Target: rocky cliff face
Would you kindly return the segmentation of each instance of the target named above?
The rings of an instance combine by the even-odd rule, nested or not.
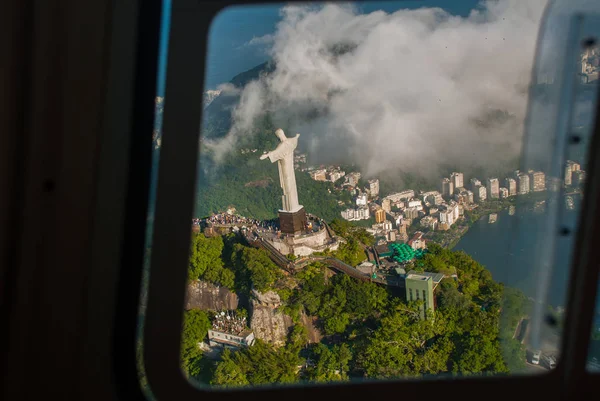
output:
[[[250,326],[254,333],[255,337],[276,346],[281,346],[285,344],[289,331],[294,324],[290,316],[287,315],[280,311],[281,301],[279,295],[272,291],[261,293],[253,291],[252,298],[250,302],[251,308],[251,313]],[[307,330],[308,339],[310,343],[317,343],[322,339],[322,335],[315,325],[315,318],[306,315],[301,312],[300,319],[300,324],[304,326]]]
[[[279,310],[281,303],[279,295],[272,291],[267,292],[263,294],[253,290],[253,296],[250,302],[251,316],[250,323],[250,327],[253,331],[256,338],[277,346],[284,346],[289,330],[293,325],[292,319],[287,315],[283,313]]]
[[[303,311],[300,315],[300,324],[304,326],[307,330],[308,343],[316,343],[320,342],[323,336],[319,330],[316,326],[316,317],[307,316]]]
[[[188,310],[192,309],[211,310],[232,310],[238,308],[239,300],[237,295],[224,287],[219,287],[207,282],[199,281],[194,281],[189,284],[187,290],[185,309]]]

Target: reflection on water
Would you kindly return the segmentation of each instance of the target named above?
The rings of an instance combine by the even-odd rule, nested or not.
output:
[[[483,218],[473,225],[453,250],[463,250],[485,266],[491,272],[494,279],[508,286],[520,289],[529,297],[535,297],[538,273],[534,270],[536,254],[536,244],[544,228],[544,223],[547,216],[547,201],[541,201],[527,207],[512,207],[499,213],[494,224],[488,224],[488,218]],[[559,237],[557,245],[558,250],[552,274],[548,302],[554,306],[564,306],[568,282],[568,273],[570,262],[570,242]],[[565,212],[565,217],[574,220],[577,216],[576,210],[572,207]],[[551,252],[554,250],[548,249],[543,252]]]

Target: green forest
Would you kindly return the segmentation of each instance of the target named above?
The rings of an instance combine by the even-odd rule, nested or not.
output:
[[[463,252],[454,252],[432,244],[418,269],[447,274],[436,290],[437,310],[429,313],[427,321],[419,319],[419,302],[406,303],[402,294],[394,294],[389,289],[370,282],[360,282],[342,274],[332,274],[324,265],[313,263],[292,275],[283,272],[273,264],[264,251],[247,247],[236,235],[208,238],[199,233],[194,238],[190,261],[190,279],[200,279],[222,284],[237,292],[249,294],[251,288],[277,291],[284,302],[280,308],[294,321],[285,346],[276,348],[257,339],[253,346],[234,351],[224,351],[218,361],[203,356],[196,344],[206,337],[212,311],[185,311],[182,345],[182,364],[187,375],[200,383],[226,387],[283,383],[344,381],[365,378],[423,377],[430,375],[482,375],[514,373],[524,368],[525,351],[520,343],[512,338],[518,320],[529,313],[529,302],[520,291],[507,288],[493,281],[490,272]],[[323,336],[321,343],[308,344],[306,329],[300,322],[301,313],[316,317],[317,326]],[[362,235],[361,231],[346,227],[345,235],[349,239]],[[333,225],[343,231],[343,222]],[[455,273],[458,277],[457,281],[450,276]]]

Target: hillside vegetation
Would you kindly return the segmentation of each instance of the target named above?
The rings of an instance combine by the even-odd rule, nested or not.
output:
[[[406,302],[403,297],[373,283],[357,281],[343,274],[331,275],[323,264],[313,263],[294,275],[285,277],[262,251],[248,248],[233,234],[222,240],[206,240],[201,233],[194,240],[205,248],[206,264],[231,271],[234,277],[233,289],[248,294],[251,288],[278,291],[284,303],[282,309],[295,322],[285,346],[277,348],[259,341],[251,347],[224,353],[218,361],[206,360],[188,347],[206,331],[206,321],[202,315],[189,315],[186,319],[182,360],[186,372],[197,380],[215,385],[231,386],[320,381],[342,381],[354,378],[389,378],[446,374],[459,375],[484,375],[517,372],[523,368],[525,352],[520,343],[511,338],[518,320],[529,312],[529,302],[519,291],[507,289],[493,281],[490,272],[463,252],[454,252],[432,244],[419,269],[448,274],[436,290],[437,308],[435,312],[428,312],[428,320],[420,320],[419,302]],[[299,323],[301,313],[314,317],[324,337],[320,344],[309,344],[305,330]],[[200,263],[192,258],[190,268],[196,272]],[[202,279],[209,279],[206,275],[212,268],[207,268]],[[214,257],[220,253],[221,262],[216,262]],[[458,279],[448,277],[456,272]]]

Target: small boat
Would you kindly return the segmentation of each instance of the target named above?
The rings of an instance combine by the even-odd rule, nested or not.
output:
[[[496,222],[497,221],[497,217],[498,217],[496,213],[493,213],[489,215],[489,223],[491,224]]]

